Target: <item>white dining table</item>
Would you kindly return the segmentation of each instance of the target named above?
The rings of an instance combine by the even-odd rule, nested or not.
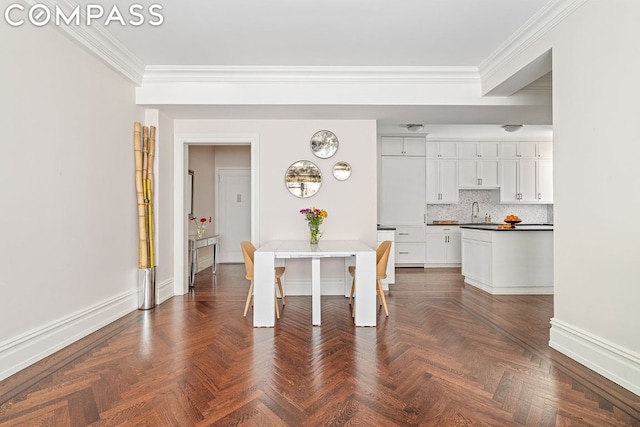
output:
[[[274,298],[275,294],[274,277],[275,259],[306,258],[310,259],[312,270],[311,274],[312,290],[312,325],[317,326],[321,325],[321,287],[320,264],[322,259],[339,257],[345,259],[345,272],[347,267],[346,257],[355,257],[355,264],[357,271],[355,282],[355,326],[376,326],[377,303],[376,298],[376,251],[361,241],[345,240],[321,240],[317,245],[311,245],[309,241],[295,240],[284,240],[282,241],[270,241],[257,248],[254,257],[254,327],[273,327],[275,323],[275,315]],[[345,282],[349,276],[345,273]]]

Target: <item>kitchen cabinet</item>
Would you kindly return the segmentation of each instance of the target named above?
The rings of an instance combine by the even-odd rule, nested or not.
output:
[[[447,160],[427,159],[426,164],[426,202],[433,204],[456,204],[459,202],[458,179],[458,160]]]
[[[409,156],[381,156],[381,164],[379,180],[378,223],[389,226],[408,225],[424,225],[426,213],[425,194],[426,194],[425,171],[425,158]]]
[[[426,267],[435,267],[457,265],[461,264],[461,231],[459,227],[455,226],[428,226],[426,234]]]
[[[395,236],[395,266],[413,266],[424,267],[425,259],[425,226],[419,226],[409,227],[397,226]]]
[[[491,189],[500,187],[500,160],[486,160],[462,159],[458,161],[459,175],[459,189]]]
[[[458,159],[472,159],[476,158],[489,159],[499,159],[500,155],[500,142],[458,142]]]
[[[426,154],[427,158],[440,159],[458,159],[458,143],[454,142],[428,142],[426,146]]]
[[[527,226],[519,225],[516,229],[502,230],[489,226],[485,229],[469,226],[462,226],[462,266],[461,270],[465,283],[495,295],[518,294],[553,294],[553,226],[532,226],[527,230]]]
[[[500,203],[544,203],[549,204],[553,203],[553,181],[552,160],[514,159],[503,159],[501,162],[501,175],[500,198]]]
[[[381,138],[381,155],[386,156],[425,156],[425,151],[426,137],[397,137],[385,136]]]
[[[520,158],[525,159],[550,158],[552,157],[552,143],[547,141],[542,141],[538,142],[532,141],[523,141],[519,142],[505,141],[501,143],[501,158],[518,159]]]

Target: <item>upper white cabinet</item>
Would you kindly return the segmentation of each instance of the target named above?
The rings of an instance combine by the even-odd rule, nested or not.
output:
[[[499,159],[500,155],[500,142],[458,142],[458,159]]]
[[[386,225],[416,225],[425,223],[425,157],[410,157],[382,156],[380,176],[380,199],[378,217],[378,223]]]
[[[494,160],[461,159],[458,161],[459,175],[459,189],[492,189],[499,188],[500,184],[500,162],[498,159]]]
[[[517,159],[521,158],[525,159],[548,158],[552,158],[552,143],[547,141],[536,142],[534,141],[506,141],[501,143],[501,159]]]
[[[458,179],[458,160],[447,160],[427,159],[426,164],[426,200],[427,204],[456,204],[459,202]]]
[[[520,159],[503,159],[501,162],[502,166],[501,170],[500,203],[553,203],[553,183],[552,160]]]
[[[458,143],[454,142],[428,142],[426,148],[426,154],[427,158],[438,159],[458,159]]]
[[[426,139],[423,137],[381,137],[381,155],[386,156],[425,156],[425,143]]]

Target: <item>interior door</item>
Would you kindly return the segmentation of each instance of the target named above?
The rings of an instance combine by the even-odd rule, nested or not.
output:
[[[239,243],[244,240],[251,241],[251,170],[247,169],[220,169],[219,174],[219,256],[219,262],[226,263],[243,263],[243,258]]]

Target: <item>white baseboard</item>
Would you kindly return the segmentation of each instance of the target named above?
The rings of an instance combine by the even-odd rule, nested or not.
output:
[[[491,286],[465,276],[464,283],[465,283],[480,289],[493,295],[554,295],[554,290],[553,286],[528,286],[506,287],[497,287]]]
[[[549,345],[553,348],[628,390],[640,396],[640,355],[578,328],[572,326],[556,318],[551,318],[550,340]]]
[[[174,296],[174,282],[172,277],[171,279],[167,280],[160,284],[156,284],[156,306],[166,301]]]
[[[461,268],[461,263],[427,263],[429,264],[424,264],[424,268]]]
[[[0,343],[0,381],[31,365],[65,347],[134,311],[138,308],[137,291],[131,291],[112,298],[56,321],[27,332],[4,342]]]

